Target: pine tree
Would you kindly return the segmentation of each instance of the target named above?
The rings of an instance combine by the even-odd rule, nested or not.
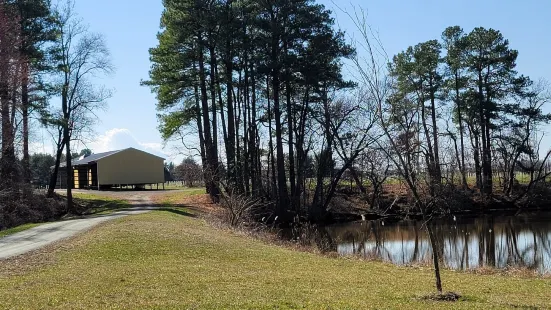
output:
[[[492,29],[479,28],[474,29],[467,37],[467,56],[466,61],[470,75],[470,90],[474,99],[471,103],[478,116],[477,122],[480,129],[480,151],[482,159],[482,180],[481,189],[483,193],[491,196],[493,189],[492,144],[493,138],[492,134],[499,114],[503,109],[503,101],[510,97],[521,89],[527,86],[528,81],[525,77],[519,76],[515,70],[518,51],[510,49],[508,40],[504,39],[499,31]]]

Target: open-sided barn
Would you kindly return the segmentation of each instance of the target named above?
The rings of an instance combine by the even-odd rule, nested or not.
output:
[[[144,186],[148,184],[157,184],[165,182],[164,158],[132,148],[96,154],[94,154],[80,160],[73,162],[74,180],[73,188],[78,189],[97,189],[108,188],[116,186]],[[60,167],[57,187],[62,188],[66,187],[66,171],[64,166]]]

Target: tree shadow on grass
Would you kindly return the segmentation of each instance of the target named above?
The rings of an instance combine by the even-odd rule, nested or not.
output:
[[[168,212],[186,217],[197,218],[197,215],[189,212],[183,208],[185,208],[185,206],[176,206],[174,207],[162,207],[157,210],[161,211]]]
[[[126,211],[137,211],[144,210],[168,212],[182,216],[194,218],[198,217],[199,212],[195,212],[194,208],[190,206],[182,204],[168,205],[167,204],[153,201],[149,201],[146,203],[134,203],[124,200],[107,200],[97,199],[75,198],[74,201],[77,206],[78,214],[72,214],[66,217],[66,219],[71,219],[87,217],[100,217],[123,213]]]
[[[105,214],[130,209],[134,206],[123,200],[114,200],[88,199],[74,198],[74,202],[77,208],[78,214],[75,214],[81,216],[98,215]]]

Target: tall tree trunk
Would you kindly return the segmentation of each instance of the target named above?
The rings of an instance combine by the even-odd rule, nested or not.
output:
[[[485,158],[485,165],[484,163],[485,170],[484,172],[486,176],[484,188],[485,187],[486,191],[485,192],[489,195],[491,195],[493,191],[493,176],[492,159],[491,138],[490,113],[486,108],[485,123],[486,121],[485,127],[485,131],[482,135],[486,137],[486,143],[484,147],[485,151],[484,150],[485,155],[484,160]]]
[[[21,90],[21,101],[22,119],[23,153],[22,165],[23,179],[24,184],[30,184],[31,180],[30,164],[29,147],[29,95],[28,91],[29,77],[29,64],[25,62],[23,71]]]
[[[250,114],[250,101],[249,78],[249,71],[247,61],[247,55],[245,55],[244,66],[244,90],[243,131],[243,156],[244,160],[242,161],[243,179],[244,188],[246,196],[250,196],[250,164],[252,161],[250,157],[249,142],[249,135],[250,127],[249,129],[251,115]]]
[[[483,146],[485,150],[485,173],[487,176],[485,184],[486,192],[489,195],[491,195],[493,191],[493,179],[492,156],[492,151],[491,144],[492,146],[491,131],[491,113],[490,109],[491,103],[491,96],[492,92],[490,88],[488,79],[490,74],[490,69],[488,66],[487,71],[484,79],[484,83],[486,90],[485,105],[484,114],[485,125],[485,129],[482,133],[486,138],[486,142]]]
[[[194,83],[194,88],[195,108],[196,114],[195,112],[196,121],[198,132],[200,148],[201,163],[202,165],[203,177],[205,181],[206,186],[207,184],[207,177],[206,173],[208,165],[207,159],[206,155],[205,140],[203,132],[203,124],[201,118],[201,110],[200,97],[199,88],[197,84],[198,83]],[[206,188],[207,193],[209,193],[210,189],[207,185]],[[194,69],[196,69],[195,64],[194,65]]]
[[[293,203],[297,208],[306,206],[304,202],[301,206],[300,196],[306,197],[303,193],[305,186],[305,164],[307,155],[307,151],[305,149],[305,135],[306,119],[308,111],[309,99],[309,88],[307,85],[305,92],[304,101],[301,107],[299,120],[295,127],[296,144],[297,171],[297,175],[296,190],[294,199]]]
[[[267,77],[266,87],[267,97],[268,110],[269,124],[269,152],[271,160],[271,177],[272,181],[270,193],[276,196],[276,202],[278,201],[277,188],[276,172],[275,161],[274,149],[273,136],[273,129],[272,125],[273,113],[271,106],[271,100],[269,88],[270,88],[270,84],[269,77]]]
[[[429,170],[430,181],[431,187],[431,191],[434,191],[434,185],[436,184],[437,176],[435,170],[436,165],[435,161],[433,148],[432,146],[431,137],[429,129],[427,125],[426,108],[424,103],[424,99],[420,99],[418,104],[419,104],[421,111],[421,120],[425,136],[427,143],[427,147],[428,151],[425,157],[427,162],[427,166]]]
[[[431,93],[431,114],[433,130],[434,156],[434,165],[435,181],[436,186],[441,184],[442,176],[440,163],[439,150],[439,142],[438,133],[437,120],[435,98],[435,94],[433,88],[433,83],[432,78],[430,83]]]
[[[62,129],[59,133],[57,148],[56,152],[55,163],[54,168],[51,175],[50,176],[49,186],[47,194],[48,199],[49,198],[53,198],[57,182],[61,160],[61,158],[65,144],[65,142],[63,138],[63,131]]]
[[[223,101],[222,95],[221,80],[220,74],[218,72],[218,67],[215,67],[215,72],[216,70],[217,84],[218,104],[220,108],[219,110],[221,119],[221,123],[223,136],[224,145],[226,152],[226,154],[229,146],[229,144],[227,126]],[[228,168],[229,166],[229,159],[227,155],[226,157],[226,161]]]
[[[198,47],[199,82],[200,84],[201,101],[203,122],[203,128],[205,144],[205,148],[208,165],[206,170],[207,178],[205,181],[208,184],[210,196],[213,202],[217,203],[219,200],[218,173],[218,160],[215,146],[214,148],[211,132],[211,122],[209,118],[209,111],[205,73],[204,58],[204,43],[202,38],[202,34],[199,34]]]
[[[10,106],[10,94],[7,79],[2,71],[2,77],[0,77],[0,106],[1,111],[0,115],[1,119],[2,152],[0,160],[0,189],[10,189],[15,185],[16,177],[16,162],[14,140],[14,135],[13,124],[11,120],[11,116],[10,111],[16,107]]]
[[[480,158],[480,142],[478,135],[474,135],[474,157],[475,169],[476,185],[478,189],[482,190],[483,186],[482,175],[482,168]]]
[[[250,161],[251,185],[252,195],[256,197],[259,195],[259,187],[261,184],[261,179],[259,176],[260,172],[259,167],[259,145],[256,143],[258,135],[258,130],[256,121],[257,119],[256,96],[256,86],[255,73],[252,68],[253,68],[251,63],[251,78],[252,94],[250,112],[251,110],[251,116],[249,120],[250,123],[249,128],[249,145]]]
[[[295,163],[294,140],[293,134],[294,130],[293,117],[293,108],[291,98],[292,94],[291,81],[291,74],[289,68],[290,64],[286,64],[285,75],[285,82],[286,104],[287,123],[288,139],[288,152],[289,172],[290,194],[291,209],[296,213],[298,206],[294,205],[296,198],[296,184]],[[284,51],[287,56],[288,54],[288,43],[289,42],[285,41],[284,46]]]
[[[236,138],[236,159],[235,163],[236,179],[236,188],[239,193],[244,193],[243,178],[243,174],[242,163],[243,163],[241,142],[240,135],[239,136],[242,117],[242,99],[241,89],[237,87],[238,94],[236,95],[234,91],[235,104],[236,112],[234,123],[235,122],[236,128],[235,126]],[[242,85],[241,73],[239,71],[239,84]]]
[[[283,222],[287,221],[287,214],[289,206],[289,199],[287,187],[287,181],[285,167],[285,161],[283,147],[283,129],[281,121],[282,114],[280,104],[280,73],[278,55],[279,41],[275,34],[272,38],[272,51],[271,55],[272,67],[272,71],[273,105],[275,120],[276,152],[277,169],[278,193],[279,198],[278,201],[277,215],[281,218]]]
[[[210,86],[212,118],[212,134],[214,153],[218,155],[218,136],[217,115],[216,92],[216,79],[215,68],[217,67],[217,63],[214,44],[209,45],[210,61]],[[210,36],[214,35],[211,32]],[[211,37],[211,41],[213,40]]]
[[[440,271],[439,262],[439,252],[436,237],[435,237],[431,223],[427,223],[426,225],[432,250],[433,257],[433,261],[435,276],[435,282],[436,288],[439,294],[442,294],[443,291],[442,286]]]
[[[226,46],[226,51],[228,54],[225,61],[226,71],[226,85],[227,107],[227,119],[228,143],[226,151],[228,166],[228,173],[232,187],[236,187],[237,183],[236,150],[236,134],[235,113],[233,91],[233,60],[231,56],[231,39],[227,37]]]
[[[291,202],[294,202],[296,199],[296,181],[295,160],[296,162],[294,147],[294,138],[293,134],[294,130],[293,117],[293,109],[291,99],[291,84],[289,80],[290,76],[287,76],[285,84],[286,84],[286,104],[288,135],[288,145],[289,177],[291,197]],[[298,206],[293,204],[291,207],[296,213]]]
[[[64,127],[63,132],[65,142],[66,150],[66,169],[67,187],[66,191],[67,205],[67,213],[74,213],[74,206],[72,196],[72,189],[74,182],[74,172],[72,168],[72,162],[70,136],[70,116],[66,115],[66,123]]]
[[[462,115],[462,106],[460,94],[460,90],[459,81],[460,77],[458,72],[456,70],[455,75],[455,81],[456,101],[458,117],[459,128],[460,134],[460,143],[461,151],[460,149],[461,157],[460,166],[460,170],[462,178],[462,185],[464,189],[468,188],[467,178],[466,177],[465,156],[464,135],[464,131]]]
[[[481,129],[480,133],[482,140],[482,185],[481,192],[487,195],[491,193],[491,189],[487,186],[491,184],[491,171],[491,167],[488,167],[488,160],[489,156],[487,147],[488,143],[487,144],[486,124],[487,126],[485,103],[483,89],[483,82],[482,73],[479,69],[478,76],[478,95],[479,99],[478,106],[479,118]]]

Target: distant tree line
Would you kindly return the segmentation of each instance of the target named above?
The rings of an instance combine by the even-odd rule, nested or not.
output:
[[[196,187],[201,186],[204,182],[203,178],[203,174],[201,166],[197,163],[193,157],[186,157],[179,165],[175,165],[173,162],[165,163],[165,169],[168,173],[169,177],[169,181],[176,182],[181,182],[182,187],[184,185],[188,187]]]

